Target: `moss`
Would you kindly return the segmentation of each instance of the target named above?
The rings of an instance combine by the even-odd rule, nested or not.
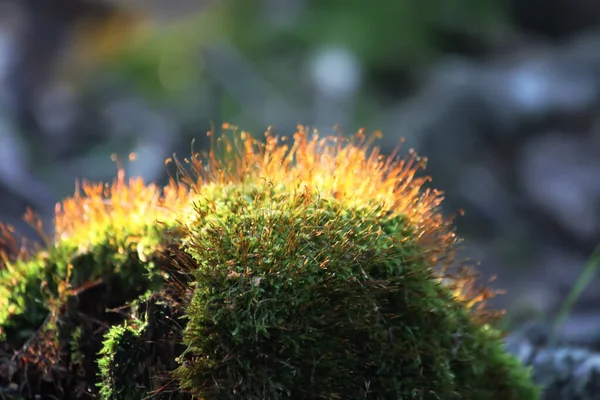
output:
[[[123,287],[142,289],[149,284],[156,273],[155,263],[152,257],[161,251],[161,246],[165,245],[163,232],[174,226],[174,212],[150,212],[146,215],[135,215],[132,210],[118,210],[113,206],[107,210],[103,201],[100,208],[87,217],[84,212],[79,216],[71,215],[79,212],[84,207],[93,209],[94,205],[88,203],[99,202],[94,198],[85,198],[77,208],[72,203],[75,198],[65,200],[63,207],[71,206],[71,210],[56,217],[61,219],[84,218],[89,221],[76,224],[70,229],[57,226],[57,233],[61,236],[58,241],[49,245],[47,250],[29,257],[6,263],[5,268],[0,270],[0,327],[11,326],[11,319],[24,315],[32,326],[39,324],[47,312],[46,306],[50,297],[57,297],[57,280],[65,280],[70,265],[73,269],[68,283],[73,289],[117,275],[120,279]],[[147,209],[153,206],[140,189],[140,208]],[[135,208],[132,204],[123,208]],[[111,209],[117,215],[110,216]],[[121,191],[134,191],[130,189]]]
[[[471,271],[453,270],[457,239],[450,220],[440,215],[441,194],[421,188],[428,178],[415,175],[424,162],[412,153],[404,160],[381,156],[362,132],[349,141],[341,137],[321,139],[300,128],[290,143],[267,133],[264,144],[245,133],[220,137],[208,155],[194,155],[179,165],[180,178],[162,189],[133,178],[126,182],[121,168],[113,185],[83,184],[82,191],[57,206],[56,238],[42,250],[3,258],[0,279],[0,326],[5,340],[2,347],[17,355],[1,367],[18,371],[10,376],[0,375],[0,384],[11,381],[23,386],[25,399],[49,392],[60,398],[82,398],[95,391],[104,399],[164,398],[245,399],[327,398],[332,399],[538,399],[527,370],[502,349],[502,334],[492,327],[493,313],[482,307],[490,290],[477,288]]]
[[[102,356],[98,362],[103,379],[100,385],[100,394],[103,399],[138,399],[146,394],[134,385],[131,385],[131,381],[135,381],[138,374],[142,373],[137,367],[136,361],[140,358],[144,356],[145,344],[143,340],[143,333],[146,327],[144,324],[136,328],[128,325],[119,325],[111,327],[105,336],[103,347],[100,353]]]
[[[179,317],[173,307],[173,300],[165,293],[147,292],[128,307],[128,318],[122,325],[113,325],[104,336],[103,346],[98,359],[100,381],[97,385],[101,399],[114,400],[140,399],[150,396],[154,398],[186,399],[190,397],[180,393],[172,378],[172,372],[177,366],[176,360],[183,350],[180,333],[176,327],[176,322]]]
[[[176,372],[181,387],[201,399],[276,399],[297,398],[360,399],[536,399],[539,395],[524,367],[503,351],[501,334],[491,327],[492,318],[473,306],[485,298],[487,292],[476,291],[469,273],[440,274],[434,267],[441,264],[448,273],[458,242],[449,221],[439,215],[440,193],[420,190],[425,180],[414,177],[421,160],[412,154],[410,159],[396,162],[369,150],[370,142],[359,134],[350,144],[339,138],[318,139],[299,129],[290,148],[268,133],[265,145],[242,133],[240,142],[225,146],[244,149],[223,164],[207,166],[197,161],[195,171],[201,177],[212,176],[211,185],[199,187],[194,212],[187,216],[185,232],[176,258],[181,271],[187,271],[195,282],[185,308],[187,323],[183,338],[186,348]]]
[[[321,199],[316,193],[300,192],[294,195],[257,188],[253,195],[232,189],[196,205],[200,223],[190,225],[183,251],[189,256],[184,259],[196,278],[195,292],[187,312],[188,322],[184,337],[186,362],[177,371],[182,386],[201,399],[283,399],[287,398],[394,399],[535,399],[536,391],[525,379],[527,372],[501,350],[500,336],[488,326],[475,326],[469,312],[439,280],[423,255],[426,251],[413,241],[410,222],[401,216],[385,217],[385,210],[373,204],[360,208],[350,208],[333,199]]]
[[[5,349],[16,354],[3,365],[18,372],[1,378],[29,386],[30,382],[43,382],[52,377],[54,388],[48,389],[33,386],[29,394],[33,396],[49,390],[83,395],[93,389],[97,371],[96,354],[101,348],[102,336],[110,326],[120,324],[125,318],[111,309],[121,307],[148,290],[156,291],[162,287],[163,278],[160,265],[165,262],[164,255],[173,237],[173,231],[168,238],[163,232],[174,230],[176,210],[189,202],[189,187],[174,182],[162,189],[152,185],[146,185],[137,177],[126,182],[120,168],[118,178],[112,185],[83,183],[81,192],[58,205],[55,225],[56,240],[47,242],[45,248],[11,257],[4,254],[0,268],[0,338]],[[5,242],[15,242],[4,230]]]

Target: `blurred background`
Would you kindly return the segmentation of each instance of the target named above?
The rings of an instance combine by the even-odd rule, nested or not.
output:
[[[277,133],[290,134],[300,122],[330,134],[337,123],[347,135],[361,128],[384,131],[383,150],[390,151],[405,137],[404,152],[412,147],[430,160],[427,172],[433,177],[434,186],[446,191],[445,212],[466,211],[457,221],[459,234],[465,238],[464,256],[480,261],[485,276],[498,275],[493,285],[509,292],[495,299],[492,305],[507,308],[510,326],[553,318],[600,238],[600,2],[593,0],[388,0],[373,2],[349,0],[0,0],[0,219],[32,235],[20,218],[28,205],[50,223],[56,202],[73,192],[75,179],[112,180],[117,170],[109,155],[114,152],[126,160],[128,152],[137,152],[137,162],[127,165],[128,172],[152,181],[165,181],[165,159],[174,153],[189,156],[191,139],[196,137],[196,150],[207,146],[206,131],[227,121],[259,135],[271,124]],[[600,348],[600,278],[593,279],[561,332],[566,340]]]

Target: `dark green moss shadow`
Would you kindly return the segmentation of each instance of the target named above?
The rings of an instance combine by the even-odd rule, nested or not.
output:
[[[120,325],[113,325],[104,336],[103,346],[98,359],[100,382],[97,384],[101,398],[107,400],[136,400],[144,398],[182,400],[191,399],[190,395],[181,392],[173,374],[178,365],[177,360],[184,349],[181,338],[181,326],[182,308],[178,300],[166,291],[150,293],[150,291],[131,304],[129,317]]]

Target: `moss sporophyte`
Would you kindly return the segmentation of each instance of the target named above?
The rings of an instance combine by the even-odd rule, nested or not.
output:
[[[461,399],[527,400],[540,398],[527,370],[503,350],[502,333],[493,327],[497,314],[482,306],[492,291],[476,285],[476,275],[470,268],[457,268],[454,256],[459,242],[450,220],[440,214],[441,193],[423,187],[428,179],[417,174],[426,162],[411,152],[404,158],[382,155],[362,131],[348,139],[339,136],[322,138],[300,126],[292,138],[278,137],[267,131],[264,142],[227,125],[228,132],[214,139],[210,151],[175,163],[179,172],[164,189],[135,178],[126,181],[122,167],[112,185],[83,183],[75,195],[57,206],[54,240],[47,239],[46,247],[23,250],[9,227],[3,227],[3,259],[0,269],[0,324],[3,356],[0,360],[0,383],[17,398],[33,398],[37,395],[71,398],[98,396],[104,399],[172,398],[223,399]]]

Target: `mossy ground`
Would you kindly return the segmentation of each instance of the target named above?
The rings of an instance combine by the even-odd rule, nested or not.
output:
[[[181,176],[162,189],[133,178],[126,182],[121,168],[113,185],[83,185],[83,190],[57,207],[56,238],[43,248],[23,253],[7,227],[4,231],[4,260],[0,269],[0,384],[11,389],[14,395],[32,399],[38,394],[67,399],[99,396],[106,399],[173,398],[232,399],[470,399],[525,400],[538,398],[527,371],[502,349],[501,334],[491,326],[494,314],[481,307],[490,290],[476,288],[471,272],[452,270],[457,242],[451,222],[440,214],[441,193],[422,189],[426,179],[415,175],[424,162],[412,153],[404,160],[381,156],[361,132],[349,141],[341,137],[319,138],[300,128],[291,141],[268,134],[264,143],[234,131],[235,141],[222,136],[208,155],[194,155],[178,165]]]

